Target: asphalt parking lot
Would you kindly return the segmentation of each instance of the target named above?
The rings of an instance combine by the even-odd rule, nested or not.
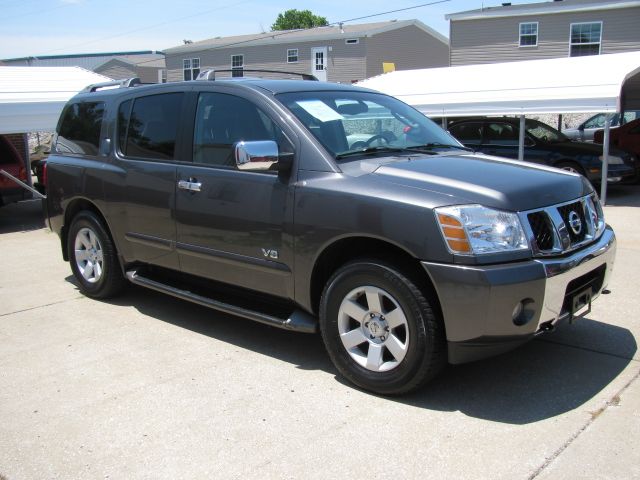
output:
[[[600,296],[588,317],[497,358],[448,369],[425,390],[401,398],[385,398],[364,393],[343,382],[330,363],[319,337],[282,331],[133,287],[115,301],[101,302],[82,297],[75,286],[68,264],[62,260],[57,236],[43,228],[38,201],[0,208],[0,478],[16,479],[383,478],[527,479],[640,478],[640,357],[637,344],[640,334],[638,273],[640,269],[640,186],[611,188],[605,214],[618,235],[617,260],[609,295]]]

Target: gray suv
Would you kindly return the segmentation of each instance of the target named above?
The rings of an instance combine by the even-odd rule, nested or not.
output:
[[[117,294],[128,282],[268,325],[308,333],[320,331],[329,355],[339,372],[356,385],[380,394],[400,394],[422,386],[450,363],[463,363],[504,352],[552,328],[560,321],[580,318],[604,289],[613,266],[616,238],[606,223],[595,191],[583,176],[547,167],[472,153],[419,112],[391,97],[363,88],[300,80],[229,79],[142,86],[135,81],[89,87],[69,101],[61,116],[48,165],[48,223],[60,237],[63,259],[68,260],[82,292],[91,297],[104,298]]]

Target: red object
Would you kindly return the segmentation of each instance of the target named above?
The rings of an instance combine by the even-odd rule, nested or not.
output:
[[[640,157],[640,119],[636,119],[623,125],[622,126],[610,129],[610,145],[634,154]],[[604,130],[599,130],[594,133],[594,142],[603,144]]]
[[[39,179],[42,184],[42,185],[46,187],[47,183],[47,163],[45,162],[43,162],[42,167],[42,178],[39,178]]]

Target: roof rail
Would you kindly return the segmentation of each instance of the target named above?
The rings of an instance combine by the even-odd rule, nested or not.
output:
[[[81,93],[94,92],[102,89],[117,88],[127,88],[142,84],[140,78],[136,77],[125,79],[99,83],[89,85],[82,90]]]
[[[195,80],[200,81],[215,80],[216,73],[225,72],[243,72],[241,73],[248,72],[271,73],[285,75],[291,75],[300,76],[304,80],[314,81],[318,81],[318,78],[313,75],[305,73],[286,71],[262,69],[248,69],[244,68],[242,69],[217,69],[219,70],[210,69],[202,71]]]

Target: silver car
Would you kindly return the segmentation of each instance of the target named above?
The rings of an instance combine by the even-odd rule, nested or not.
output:
[[[606,114],[600,113],[591,117],[576,127],[564,130],[561,132],[572,140],[574,140],[593,142],[595,131],[603,129],[605,125]],[[623,124],[627,123],[640,117],[640,111],[629,111],[624,113],[624,117]],[[616,127],[620,125],[620,113],[615,113],[612,118],[610,127]]]

